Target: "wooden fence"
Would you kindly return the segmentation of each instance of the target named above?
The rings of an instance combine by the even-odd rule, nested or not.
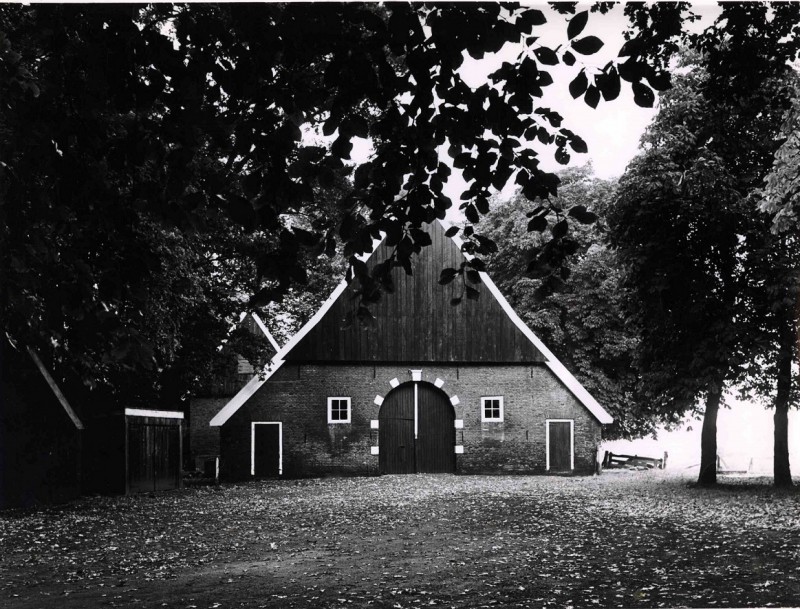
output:
[[[603,469],[632,469],[636,468],[641,469],[651,469],[656,468],[661,469],[665,469],[668,458],[668,454],[665,450],[663,457],[659,458],[646,457],[637,455],[629,455],[615,454],[606,450],[602,465]]]

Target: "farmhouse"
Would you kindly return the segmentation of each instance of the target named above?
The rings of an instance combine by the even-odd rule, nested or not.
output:
[[[480,274],[477,299],[464,298],[455,306],[450,300],[461,295],[465,285],[457,280],[443,287],[438,282],[442,268],[458,268],[464,258],[458,240],[446,236],[444,227],[436,221],[427,227],[432,243],[413,259],[413,275],[393,269],[394,293],[387,293],[371,308],[375,323],[346,323],[357,304],[356,283],[342,282],[321,308],[297,334],[277,352],[262,374],[254,376],[213,418],[209,425],[221,428],[221,476],[226,479],[272,476],[438,472],[479,473],[593,473],[603,425],[613,420],[521,320],[485,272]],[[383,241],[367,261],[368,267],[387,259],[392,249]]]

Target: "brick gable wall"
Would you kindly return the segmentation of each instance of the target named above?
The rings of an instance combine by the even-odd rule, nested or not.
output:
[[[456,456],[457,473],[544,473],[546,460],[545,420],[550,419],[574,420],[575,473],[590,473],[594,471],[597,447],[600,441],[601,426],[544,365],[471,365],[452,366],[396,365],[299,365],[287,363],[271,378],[234,414],[221,430],[221,474],[228,479],[247,479],[250,475],[251,421],[283,422],[283,475],[288,476],[343,474],[378,474],[378,456],[371,454],[370,447],[378,445],[378,430],[370,429],[370,421],[378,418],[380,407],[374,403],[376,395],[387,396],[391,390],[390,381],[396,377],[401,383],[410,380],[409,368],[422,369],[422,381],[434,383],[438,378],[445,382],[441,389],[449,396],[457,396],[459,401],[454,407],[456,419],[463,420],[463,428],[456,431],[456,444],[464,446],[464,453]],[[328,396],[348,396],[352,402],[351,423],[327,424],[327,400]],[[481,422],[481,396],[504,396],[504,422]]]

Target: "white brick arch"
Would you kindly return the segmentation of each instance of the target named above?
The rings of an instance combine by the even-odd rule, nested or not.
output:
[[[447,396],[450,403],[454,408],[461,402],[458,396],[449,392],[445,387],[445,381],[439,377],[436,377],[432,380],[424,378],[423,370],[409,370],[409,374],[412,382],[425,382],[433,385]],[[374,403],[379,410],[385,399],[386,395],[406,381],[401,381],[398,377],[394,377],[388,381],[389,388],[386,394],[379,394],[375,396]],[[374,430],[379,429],[379,419],[374,419],[370,421],[370,428]],[[464,424],[462,419],[456,418],[454,424],[456,429],[463,429]],[[464,454],[464,449],[463,445],[457,444],[455,447],[456,454]],[[371,446],[371,455],[379,455],[379,446]]]
[[[452,406],[457,406],[460,402],[458,395],[451,395],[449,391],[444,388],[445,381],[438,376],[433,380],[425,379],[422,370],[409,370],[409,375],[413,378],[410,380],[417,382],[426,382],[432,384],[437,388],[446,394]],[[382,405],[386,395],[393,389],[399,386],[402,383],[398,377],[394,377],[388,381],[389,389],[385,394],[377,394],[374,399],[374,404],[379,407]]]

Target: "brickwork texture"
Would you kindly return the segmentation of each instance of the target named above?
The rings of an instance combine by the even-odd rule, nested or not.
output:
[[[546,473],[546,420],[573,420],[574,436],[574,468],[571,473],[589,474],[594,472],[597,450],[601,437],[601,425],[544,365],[345,365],[299,365],[286,363],[221,427],[221,476],[227,480],[247,479],[251,474],[251,423],[256,422],[282,422],[282,475],[290,477],[330,475],[375,475],[379,473],[378,457],[370,449],[378,444],[378,430],[371,428],[370,422],[379,418],[380,406],[375,403],[376,396],[386,397],[392,389],[390,382],[395,379],[402,383],[412,380],[409,369],[422,370],[422,382],[443,382],[441,389],[451,398],[459,398],[454,406],[456,420],[463,420],[463,429],[456,430],[456,445],[463,446],[463,453],[456,456],[456,473]],[[328,423],[327,397],[351,397],[351,419],[349,423]],[[502,422],[481,422],[481,397],[503,396],[504,415]]]

